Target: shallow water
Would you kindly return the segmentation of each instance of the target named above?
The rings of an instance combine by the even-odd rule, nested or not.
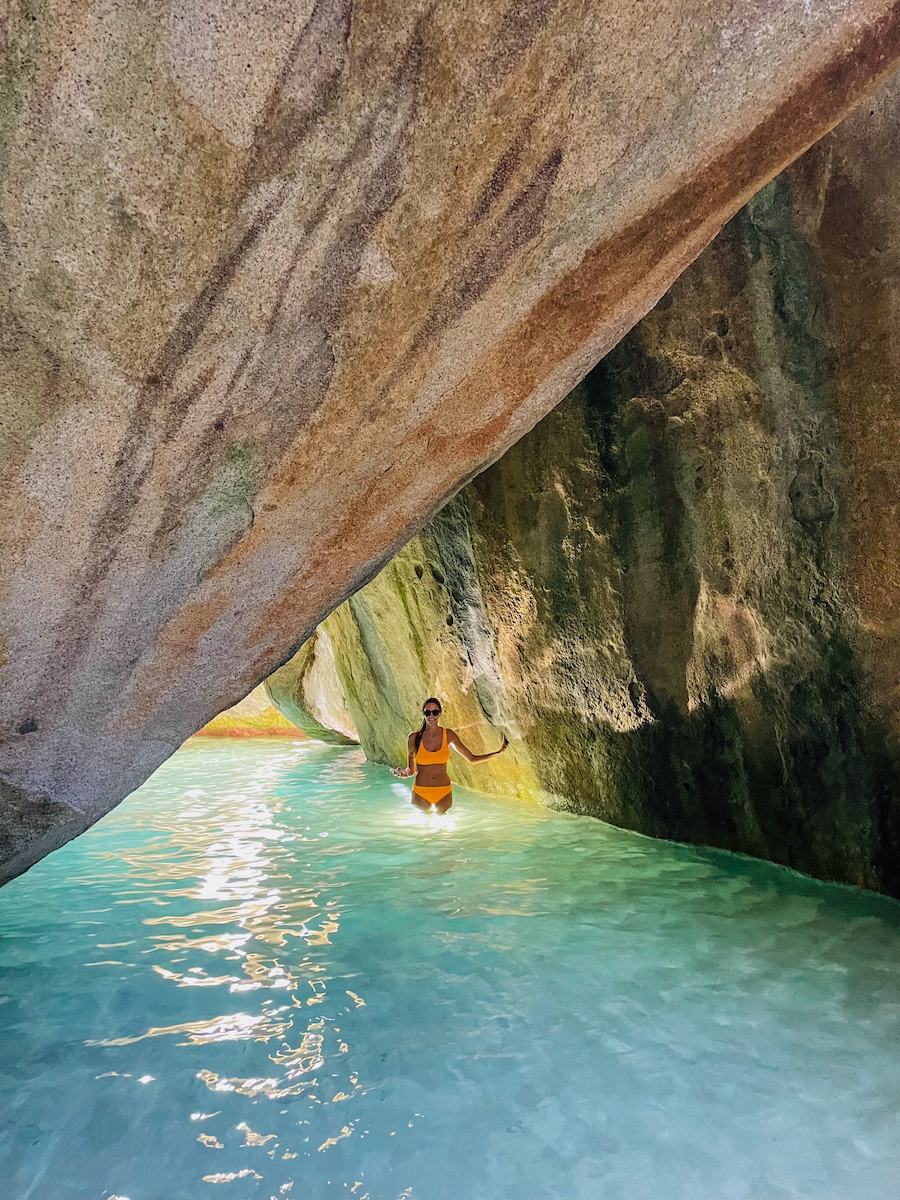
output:
[[[462,792],[448,817],[424,816],[409,806],[407,790],[356,752],[291,742],[204,741],[189,743],[130,799],[87,834],[0,891],[0,1194],[4,1200],[195,1200],[199,1197],[388,1200],[781,1200],[894,1200],[900,1178],[900,906],[875,896],[816,883],[755,861],[638,838],[593,821]]]

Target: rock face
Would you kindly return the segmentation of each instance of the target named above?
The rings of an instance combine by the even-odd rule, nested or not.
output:
[[[764,4],[659,0],[648,20],[646,3],[381,0],[121,0],[56,6],[11,0],[3,5],[0,236],[2,387],[0,678],[0,880],[17,873],[105,813],[194,731],[249,690],[290,654],[333,606],[367,580],[461,483],[516,441],[631,327],[753,192],[842,117],[900,58],[900,5],[888,0],[769,0]]]
[[[744,851],[826,878],[900,894],[900,338],[894,313],[899,299],[900,209],[893,166],[900,115],[900,87],[895,83],[752,200],[653,310],[552,414],[454,500],[381,576],[328,619],[336,660],[367,751],[378,760],[398,762],[404,735],[429,691],[445,699],[448,721],[509,729],[517,767],[501,758],[505,777],[486,782],[494,763],[482,767],[477,787],[514,785],[546,801],[647,833]]]
[[[405,764],[408,734],[422,722],[421,707],[426,697],[438,693],[446,706],[448,722],[477,753],[496,749],[502,737],[490,724],[511,725],[494,648],[480,593],[465,514],[453,501],[374,580],[330,615],[317,632],[333,649],[335,675],[368,758],[396,766]],[[454,754],[450,768],[453,779],[486,792],[536,794],[541,787],[525,758],[507,753],[491,761],[490,770],[483,764],[470,766]],[[307,701],[301,689],[290,685],[302,669],[304,649],[265,684],[276,706],[312,733],[303,713]]]
[[[337,672],[331,640],[326,630],[320,627],[307,641],[288,663],[270,676],[261,686],[271,704],[297,727],[317,739],[334,744],[355,745],[359,741],[354,720],[345,698],[344,689]]]
[[[287,736],[302,738],[303,734],[298,726],[272,705],[264,685],[260,685],[236,705],[219,714],[198,732],[198,736],[223,737],[282,737]]]

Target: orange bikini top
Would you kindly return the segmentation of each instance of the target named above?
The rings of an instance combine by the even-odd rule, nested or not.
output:
[[[441,746],[436,752],[429,752],[421,741],[416,755],[416,761],[417,765],[445,764],[449,761],[450,754],[450,750],[447,738],[447,730],[443,728],[442,733],[443,737]]]

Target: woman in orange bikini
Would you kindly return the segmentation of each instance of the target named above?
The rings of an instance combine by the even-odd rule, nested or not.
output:
[[[455,731],[441,727],[438,723],[442,710],[440,703],[436,698],[429,698],[423,705],[424,720],[421,728],[410,735],[408,741],[408,763],[406,768],[395,769],[392,773],[400,779],[416,775],[412,793],[412,803],[425,811],[433,805],[441,812],[446,812],[452,804],[452,790],[447,768],[451,747],[470,763],[481,762],[503,752],[509,745],[505,736],[501,747],[496,751],[480,755],[474,754],[463,744]]]

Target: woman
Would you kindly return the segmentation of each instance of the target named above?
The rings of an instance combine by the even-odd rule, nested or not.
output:
[[[506,737],[498,750],[484,754],[473,754],[461,741],[455,731],[441,727],[438,722],[442,711],[441,703],[433,697],[425,701],[423,708],[424,721],[420,729],[410,734],[408,741],[408,763],[406,768],[395,769],[392,773],[400,779],[416,775],[412,793],[412,802],[421,809],[428,810],[433,804],[438,811],[446,812],[452,804],[452,790],[447,768],[451,747],[471,764],[481,762],[503,752],[509,746]]]

